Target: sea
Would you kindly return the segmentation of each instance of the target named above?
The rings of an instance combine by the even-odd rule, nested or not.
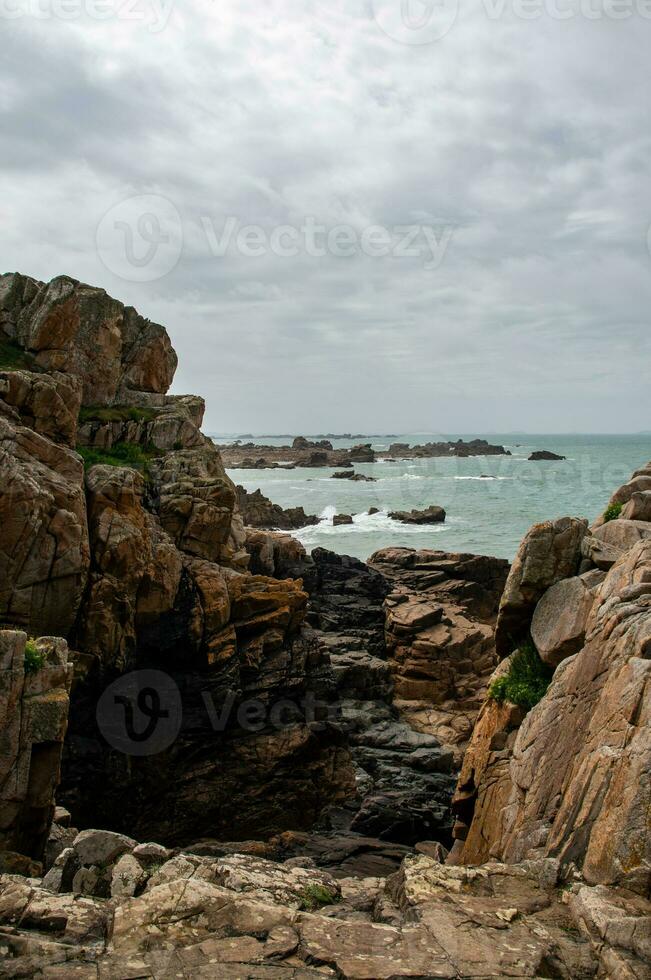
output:
[[[320,523],[292,532],[309,551],[318,546],[365,560],[380,548],[400,546],[491,555],[512,560],[525,533],[533,523],[568,515],[595,519],[604,509],[613,491],[651,458],[651,433],[625,435],[450,433],[419,432],[331,440],[335,449],[370,441],[378,457],[374,464],[355,464],[355,471],[375,478],[375,482],[352,482],[332,479],[333,469],[251,470],[228,470],[230,477],[250,491],[258,489],[281,507],[303,506],[306,512],[320,517]],[[484,438],[511,451],[511,456],[454,457],[388,461],[381,456],[391,442],[405,442],[411,445],[460,439]],[[404,525],[387,516],[394,510],[422,509],[433,504],[444,507],[448,516],[443,524],[424,526]],[[528,461],[531,452],[545,449],[566,457],[563,461]],[[245,437],[243,441],[272,445],[291,445],[291,437]],[[333,526],[332,519],[337,512],[353,515],[353,525]],[[216,442],[227,443],[240,436],[212,434]],[[380,513],[368,515],[370,507],[377,507]]]

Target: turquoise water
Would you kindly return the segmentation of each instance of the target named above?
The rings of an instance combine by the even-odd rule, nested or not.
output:
[[[533,523],[569,514],[594,519],[603,509],[613,490],[630,477],[631,472],[651,459],[651,435],[560,435],[411,433],[369,439],[380,456],[392,441],[423,443],[429,441],[480,437],[511,450],[512,457],[439,458],[355,465],[356,471],[377,478],[377,483],[351,483],[330,479],[333,469],[260,470],[230,470],[229,475],[248,490],[259,489],[273,501],[284,507],[302,505],[306,511],[323,517],[321,524],[294,532],[309,551],[317,545],[365,559],[381,547],[398,546],[474,552],[512,559],[525,532]],[[420,508],[435,504],[445,507],[448,517],[443,526],[409,527],[388,519],[388,510]],[[528,462],[527,457],[535,449],[548,449],[568,458],[559,462]],[[332,527],[333,513],[349,513],[355,517],[353,526]],[[257,443],[287,444],[288,440],[254,439]],[[380,513],[371,517],[366,513],[370,507],[380,508]],[[346,440],[336,440],[335,448],[353,444]],[[228,441],[228,436],[215,437],[217,441]]]

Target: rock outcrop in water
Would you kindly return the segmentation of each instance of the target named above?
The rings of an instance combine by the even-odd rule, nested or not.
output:
[[[252,492],[238,485],[236,488],[238,507],[243,520],[246,526],[261,529],[276,529],[289,530],[301,528],[319,523],[319,518],[315,515],[306,514],[302,506],[284,509],[270,500],[258,489]]]
[[[12,274],[0,278],[0,350],[19,350],[20,370],[0,372],[0,620],[0,721],[0,976],[43,978],[221,977],[263,980],[524,977],[646,980],[651,952],[651,718],[649,714],[651,627],[651,464],[614,494],[603,520],[564,518],[531,528],[511,569],[494,558],[385,548],[367,564],[318,549],[310,558],[289,535],[246,526],[217,448],[201,433],[202,399],[166,395],[176,360],[165,331],[99,291],[62,276],[48,285]],[[552,680],[533,708],[485,695],[490,678],[509,679],[516,652],[536,642]],[[451,795],[463,755],[454,801],[454,849],[442,865],[452,828]],[[141,752],[150,721],[159,741]],[[140,727],[124,720],[138,706]],[[67,722],[62,784],[57,788]],[[297,447],[314,455],[328,447]]]
[[[380,454],[375,452],[370,443],[362,443],[350,448],[334,449],[329,441],[310,441],[302,437],[296,437],[291,445],[278,445],[256,444],[252,442],[219,445],[225,467],[235,469],[263,469],[305,467],[349,467],[356,463],[373,463],[379,460],[411,459],[443,457],[465,457],[492,455],[510,455],[510,451],[499,445],[492,445],[483,440],[430,443],[411,447],[406,443],[394,443]]]

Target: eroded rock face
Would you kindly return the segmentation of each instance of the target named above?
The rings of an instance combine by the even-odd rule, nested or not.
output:
[[[24,425],[55,442],[62,443],[73,448],[76,444],[78,418],[82,395],[81,381],[75,377],[58,373],[49,374],[24,371],[0,372],[0,399],[17,410]]]
[[[581,556],[581,543],[586,533],[588,522],[583,519],[567,517],[534,525],[523,539],[509,574],[500,604],[495,633],[495,645],[499,657],[504,657],[511,653],[528,634],[534,609],[545,591],[556,582],[574,575],[578,572]]]
[[[115,443],[126,442],[154,448],[161,451],[189,449],[211,444],[200,430],[205,404],[203,399],[193,396],[167,396],[156,398],[152,404],[143,396],[134,399],[129,392],[128,399],[138,404],[121,406],[124,418],[106,421],[101,418],[86,418],[79,426],[78,441],[79,445],[109,450]],[[96,414],[102,416],[101,408]]]
[[[646,819],[651,803],[651,719],[649,715],[651,670],[651,541],[636,543],[613,567],[599,589],[586,624],[586,643],[580,651],[559,664],[545,698],[525,717],[515,739],[500,760],[501,745],[496,746],[478,790],[477,801],[466,845],[455,857],[462,861],[484,860],[487,855],[513,862],[540,855],[551,855],[581,867],[588,883],[619,884],[645,894],[651,886],[651,840]]]
[[[493,640],[493,626],[500,596],[508,570],[508,563],[500,559],[403,548],[378,551],[370,559],[371,566],[386,575],[394,587],[386,600],[386,639],[390,669],[395,687],[395,700],[402,713],[417,730],[435,736],[459,763],[483,699],[487,682],[496,662]]]
[[[67,635],[73,626],[81,601],[90,562],[82,463],[75,453],[50,441],[32,430],[0,416],[0,578],[0,620],[24,628],[37,635]]]
[[[0,805],[0,851],[16,852],[41,862],[54,810],[54,796],[58,782],[63,741],[66,731],[72,670],[67,645],[63,639],[46,637],[30,642],[29,656],[26,657],[27,636],[23,632],[0,630]]]
[[[59,371],[81,378],[83,385],[83,403],[87,405],[108,405],[120,400],[120,396],[130,390],[165,393],[169,389],[176,368],[177,360],[165,328],[137,315],[135,310],[109,297],[104,290],[86,285],[66,276],[60,276],[45,284],[16,273],[0,276],[0,325],[7,334],[33,355],[38,366],[49,372]]]

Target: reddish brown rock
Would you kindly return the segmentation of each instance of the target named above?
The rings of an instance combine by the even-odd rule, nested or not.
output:
[[[48,372],[59,371],[81,378],[83,385],[83,403],[87,405],[108,405],[121,400],[129,390],[166,393],[173,378],[177,360],[165,328],[138,315],[135,310],[109,297],[104,290],[86,285],[63,275],[45,284],[16,273],[0,276],[0,325],[8,335],[33,355],[37,365]]]
[[[88,574],[89,552],[82,462],[75,453],[53,443],[29,429],[0,416],[0,560],[0,620],[26,629],[35,634],[67,635],[76,618]]]
[[[478,784],[477,801],[464,852],[454,856],[463,861],[482,860],[487,853],[513,863],[537,855],[553,855],[565,863],[575,862],[590,884],[619,884],[646,895],[651,885],[651,838],[648,832],[648,814],[651,803],[651,719],[649,715],[651,671],[651,540],[637,543],[612,568],[599,590],[586,625],[586,643],[580,652],[560,663],[545,697],[525,718],[501,768],[497,752],[486,768],[494,773]],[[494,805],[496,779],[499,786],[499,807]]]
[[[59,442],[72,447],[76,446],[77,425],[82,393],[81,381],[75,377],[58,373],[48,374],[43,373],[39,374],[25,371],[0,372],[0,399],[17,410],[24,425],[55,442]]]

